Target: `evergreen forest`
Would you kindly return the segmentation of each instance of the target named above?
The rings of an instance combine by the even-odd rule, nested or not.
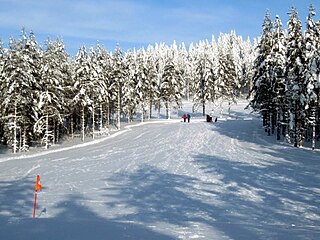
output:
[[[179,109],[184,98],[193,101],[194,109],[200,109],[203,115],[210,113],[211,109],[205,109],[209,105],[217,105],[223,102],[235,103],[239,98],[247,98],[251,109],[261,115],[263,126],[267,134],[279,141],[285,141],[297,147],[303,147],[307,141],[312,149],[318,148],[316,144],[320,139],[320,21],[315,20],[316,11],[310,6],[305,27],[302,23],[295,8],[291,9],[285,28],[279,16],[271,17],[268,11],[264,17],[261,36],[253,41],[238,36],[235,31],[188,45],[174,43],[170,45],[159,43],[143,48],[124,51],[118,45],[111,52],[98,44],[92,47],[81,46],[75,56],[69,56],[61,39],[48,40],[42,44],[38,43],[33,32],[28,33],[22,28],[19,39],[11,38],[7,47],[0,42],[0,145],[10,148],[13,153],[27,151],[32,146],[42,146],[46,148],[67,138],[80,137],[84,142],[87,136],[93,138],[99,135],[108,133],[110,127],[121,128],[121,122],[137,120],[142,121],[156,115],[160,116],[160,110],[165,108],[166,116],[169,120],[172,108]]]

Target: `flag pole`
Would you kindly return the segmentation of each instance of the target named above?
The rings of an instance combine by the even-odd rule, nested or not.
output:
[[[33,218],[35,218],[36,210],[36,205],[37,195],[37,191],[35,191],[34,200],[34,207],[33,214]]]
[[[35,189],[34,202],[33,218],[35,218],[36,211],[36,207],[37,193],[39,189],[41,192],[42,188],[42,187],[40,183],[40,177],[38,174],[36,178],[36,183],[34,189]]]

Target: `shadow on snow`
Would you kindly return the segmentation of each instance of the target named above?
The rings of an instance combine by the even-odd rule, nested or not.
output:
[[[104,218],[99,216],[81,203],[86,200],[79,194],[68,195],[68,199],[60,202],[55,206],[60,213],[51,218],[32,218],[33,204],[33,183],[25,179],[16,181],[4,182],[0,182],[0,239],[11,240],[20,240],[18,239],[29,240],[40,239],[53,240],[60,239],[67,240],[108,239],[112,240],[117,239],[121,240],[124,239],[141,239],[170,240],[174,238],[145,228],[141,225],[118,222]],[[47,210],[42,206],[38,206],[37,215],[41,214]],[[6,197],[12,201],[6,201]]]

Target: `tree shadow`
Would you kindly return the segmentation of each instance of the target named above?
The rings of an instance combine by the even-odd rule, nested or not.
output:
[[[311,165],[304,168],[302,162],[300,166],[286,162],[282,162],[271,165],[263,165],[259,166],[241,162],[224,160],[213,156],[203,155],[198,155],[194,157],[194,162],[201,167],[203,171],[219,177],[219,181],[211,187],[208,193],[218,196],[228,211],[226,213],[222,207],[215,210],[219,213],[215,225],[234,239],[316,239],[320,236],[320,231],[318,227],[320,224],[320,212],[318,206],[320,206],[320,195],[319,182],[320,184],[319,168],[315,169],[310,169]],[[230,224],[225,224],[227,218]],[[305,169],[309,169],[306,175]],[[255,238],[250,238],[255,235]]]
[[[262,137],[264,141],[263,144],[273,145],[276,141],[271,137],[267,138],[264,134],[264,130],[262,129],[260,121],[256,119],[245,120],[243,119],[225,119],[223,120],[219,120],[215,123],[213,125],[211,130],[216,131],[221,134],[229,137],[252,143],[256,143],[259,144]]]
[[[37,218],[32,218],[33,203],[30,199],[33,195],[32,191],[26,190],[30,183],[28,180],[20,186],[10,190],[10,186],[17,183],[1,182],[0,192],[1,196],[0,205],[0,239],[7,240],[33,240],[37,239],[56,240],[56,239],[67,240],[108,239],[112,240],[115,239],[130,239],[137,240],[145,239],[168,240],[172,240],[173,238],[165,234],[160,233],[147,228],[139,224],[119,222],[115,221],[99,216],[88,208],[83,205],[83,202],[87,200],[82,196],[78,194],[67,195],[68,198],[58,203],[55,208],[59,213],[53,217],[46,217],[46,208],[41,207],[42,211],[37,214]],[[8,197],[8,201],[4,200],[3,196],[7,194],[11,190],[20,192]],[[17,203],[24,203],[23,206],[17,206]]]
[[[260,225],[253,221],[243,221],[255,215],[251,211],[252,216],[240,215],[234,215],[229,212],[235,208],[234,204],[240,204],[247,208],[253,208],[256,206],[244,206],[245,202],[229,199],[229,196],[222,192],[214,192],[214,186],[197,178],[165,172],[150,166],[146,166],[131,174],[118,175],[106,180],[109,186],[106,190],[109,194],[105,195],[108,199],[113,197],[114,201],[108,203],[108,207],[114,207],[118,205],[125,206],[129,206],[135,210],[134,212],[117,218],[117,221],[129,220],[151,224],[156,224],[160,222],[175,226],[175,231],[180,228],[185,228],[192,231],[192,224],[196,223],[204,228],[198,231],[193,233],[206,238],[216,235],[222,238],[241,239],[264,239],[260,231]],[[198,156],[195,161],[201,161],[202,156]],[[204,229],[209,229],[205,234]]]
[[[0,216],[17,216],[25,218],[28,217],[32,217],[32,207],[29,206],[33,206],[34,194],[34,186],[36,180],[32,181],[28,178],[23,177],[23,178],[15,180],[0,181]]]
[[[269,137],[262,125],[262,121],[260,116],[254,113],[249,113],[233,110],[228,114],[226,113],[222,114],[222,119],[219,119],[215,126],[216,126],[215,130],[224,135],[235,138],[240,138],[240,139],[248,142],[257,143],[268,146],[275,145],[285,144],[287,146],[293,147],[293,143],[287,143],[287,141],[281,134],[281,140],[276,140],[276,128],[273,133]],[[304,142],[305,150],[309,151],[311,148],[311,143],[310,139],[306,138]],[[319,150],[319,140],[316,143],[316,149]]]

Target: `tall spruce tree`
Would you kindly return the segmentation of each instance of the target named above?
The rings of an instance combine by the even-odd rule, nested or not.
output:
[[[110,89],[113,94],[112,99],[115,107],[117,119],[116,120],[116,125],[119,130],[121,126],[122,99],[124,82],[127,80],[128,75],[127,74],[128,68],[124,60],[124,55],[122,51],[118,45],[112,55],[112,63],[111,80],[111,84]]]
[[[79,50],[73,63],[73,82],[74,96],[73,101],[74,107],[78,108],[81,112],[77,111],[78,117],[80,114],[81,118],[80,122],[81,124],[81,138],[83,142],[85,139],[85,130],[88,125],[88,114],[89,108],[93,102],[92,95],[92,91],[94,87],[94,83],[91,79],[91,66],[90,59],[86,50],[85,46],[81,46]]]
[[[304,84],[306,88],[306,124],[311,130],[311,135],[312,149],[315,150],[316,136],[316,126],[318,117],[319,109],[319,86],[318,82],[320,71],[320,60],[317,55],[320,45],[319,41],[319,37],[317,33],[318,30],[315,21],[314,23],[315,10],[313,6],[314,5],[310,5],[309,12],[307,19],[307,24],[305,34],[305,46],[306,66],[304,74],[305,80]]]
[[[182,78],[181,74],[174,63],[173,58],[173,57],[168,56],[166,59],[162,77],[162,80],[160,88],[161,90],[161,97],[165,104],[166,109],[166,113],[167,119],[171,119],[171,109],[172,103],[176,103],[179,107],[181,104],[181,96]]]
[[[270,118],[271,126],[271,131],[273,135],[276,126],[277,134],[277,140],[280,140],[281,133],[281,129],[284,134],[288,127],[288,108],[286,105],[285,98],[284,98],[286,90],[285,73],[286,75],[286,34],[282,26],[281,18],[277,15],[275,19],[274,25],[273,38],[273,43],[271,51],[271,61],[272,73],[271,77],[272,87],[270,94],[271,102],[271,120]]]
[[[216,79],[215,70],[216,66],[215,65],[215,60],[213,54],[213,50],[212,46],[207,42],[202,42],[199,46],[199,51],[196,62],[196,75],[194,81],[194,93],[193,99],[196,106],[202,106],[202,113],[204,117],[206,113],[206,104],[214,102],[214,98],[216,97],[214,90],[215,83]]]
[[[270,114],[271,107],[270,90],[273,88],[271,80],[272,72],[272,66],[271,61],[272,57],[273,33],[273,25],[271,20],[269,11],[267,11],[264,20],[262,27],[263,27],[263,32],[257,47],[257,57],[254,62],[253,87],[250,94],[252,95],[253,99],[251,100],[249,105],[256,111],[260,112],[262,116],[263,120],[263,126],[270,136],[271,131],[271,127]]]
[[[287,101],[290,105],[290,112],[291,116],[290,119],[291,123],[290,124],[294,141],[294,146],[298,147],[303,145],[305,128],[305,123],[304,119],[305,117],[306,95],[306,89],[304,85],[305,57],[305,51],[304,53],[305,46],[304,39],[302,33],[302,27],[296,9],[292,8],[290,13],[290,17],[288,23],[288,33],[287,56],[287,67],[286,76],[288,80],[288,88],[286,97]]]
[[[100,95],[101,99],[100,106],[100,118],[99,127],[100,133],[104,129],[108,129],[108,128],[110,124],[110,112],[112,100],[111,85],[112,59],[110,53],[105,49],[102,46],[98,45],[97,48],[97,62],[99,70],[98,72],[97,70],[98,78],[100,83],[98,84],[102,87]]]
[[[15,154],[19,150],[24,151],[28,150],[32,135],[33,129],[33,123],[37,115],[36,101],[40,86],[39,85],[39,64],[41,57],[41,51],[39,48],[32,32],[28,37],[23,28],[20,40],[10,39],[9,48],[4,58],[3,68],[1,78],[2,78],[1,91],[3,100],[1,103],[6,122],[4,132],[8,142],[12,146],[12,150]]]
[[[60,132],[58,127],[62,124],[63,118],[63,114],[65,103],[65,82],[68,77],[68,56],[64,49],[64,45],[60,39],[53,41],[48,40],[46,43],[46,50],[44,51],[41,63],[40,76],[40,82],[41,88],[39,92],[38,104],[39,114],[34,126],[35,132],[42,135],[42,140],[47,150],[50,142],[58,142]]]

